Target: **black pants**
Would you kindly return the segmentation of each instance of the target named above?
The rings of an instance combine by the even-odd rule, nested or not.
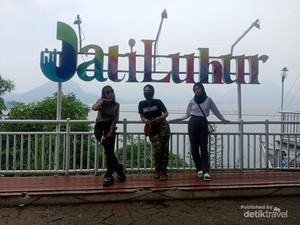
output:
[[[112,176],[113,172],[121,172],[123,168],[121,164],[119,164],[118,160],[114,152],[115,140],[116,136],[115,131],[112,137],[105,137],[108,132],[110,131],[110,127],[111,121],[107,121],[109,122],[97,122],[94,127],[94,134],[97,140],[102,144],[106,158],[107,172],[106,170],[105,177],[109,177]]]
[[[209,166],[208,147],[208,137],[207,122],[205,118],[200,116],[191,116],[191,117],[188,123],[188,131],[190,142],[191,148],[191,152],[195,166],[197,170],[198,171],[202,170],[204,174],[205,173],[209,172]],[[200,153],[201,150],[201,155]]]

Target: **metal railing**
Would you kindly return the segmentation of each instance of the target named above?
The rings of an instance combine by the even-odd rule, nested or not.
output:
[[[282,116],[282,120],[287,122],[291,122],[300,121],[300,112],[283,111],[282,113],[281,111]],[[288,133],[300,133],[300,128],[299,124],[295,123],[290,123],[292,124],[286,123],[288,124],[283,124],[283,132]]]
[[[12,132],[4,131],[0,132],[0,174],[42,174],[70,174],[103,173],[106,168],[103,147],[96,141],[92,129],[94,121],[86,120],[71,120],[2,120],[1,124],[13,124],[17,126],[21,125],[48,124],[55,125],[60,124],[64,130],[55,131],[36,131],[32,132],[20,130]],[[217,122],[211,122],[218,129],[209,137],[209,149],[211,170],[258,170],[281,169],[300,170],[299,121],[245,121],[241,120],[224,124]],[[143,124],[138,121],[129,121],[125,120],[118,122],[116,153],[121,163],[125,164],[127,172],[146,172],[154,170],[153,150],[148,139],[143,133]],[[195,169],[189,147],[189,141],[187,131],[187,121],[177,123],[170,123],[171,128],[169,170],[178,171],[194,171]],[[72,125],[87,124],[91,125],[91,131],[72,131]],[[296,129],[282,132],[280,130],[282,125],[286,127],[293,127]]]

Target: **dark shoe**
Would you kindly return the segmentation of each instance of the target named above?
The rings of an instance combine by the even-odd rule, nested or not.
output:
[[[118,178],[120,182],[125,182],[126,178],[126,176],[124,172],[123,171],[119,173],[118,174]]]
[[[106,186],[110,186],[114,184],[114,180],[113,176],[108,176],[110,177],[104,177],[103,184],[103,186],[108,187]]]
[[[126,176],[123,170],[123,165],[121,164],[120,163],[119,168],[117,172],[118,176],[118,180],[121,182],[125,182],[126,178]]]
[[[158,179],[160,179],[160,174],[161,176],[160,171],[159,173],[158,171],[154,173],[153,178]]]
[[[167,179],[167,174],[161,173],[160,176],[159,180],[160,178],[160,181],[166,181]]]

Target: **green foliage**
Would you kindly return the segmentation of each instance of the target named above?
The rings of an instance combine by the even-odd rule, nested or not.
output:
[[[7,92],[12,92],[10,91],[14,90],[15,86],[14,82],[10,80],[6,80],[2,78],[2,75],[0,75],[0,118],[2,118],[3,114],[3,111],[7,109],[7,107],[6,107],[4,99],[1,96],[2,96]]]
[[[210,164],[211,168],[221,168],[222,166],[222,154],[221,149],[222,151],[221,145],[218,145],[217,139],[215,135],[211,135],[210,138],[209,153],[210,151]]]
[[[171,167],[180,168],[184,168],[189,167],[189,164],[186,162],[185,162],[183,158],[175,154],[170,154],[169,159],[169,166]]]
[[[10,135],[0,136],[0,144],[3,146],[9,146],[9,149],[2,149],[1,153],[1,165],[3,166],[9,162],[8,169],[12,169],[13,165],[10,163],[14,161],[18,162],[14,165],[15,169],[25,168],[28,169],[53,169],[55,164],[54,159],[56,144],[56,138],[59,138],[58,155],[58,168],[63,168],[64,166],[65,152],[62,150],[65,149],[65,136],[62,134],[58,136],[54,135],[39,135],[19,134],[21,135],[8,136]],[[57,93],[51,97],[48,97],[41,101],[27,104],[23,103],[19,103],[13,106],[8,114],[8,119],[15,120],[56,120]],[[62,97],[62,106],[61,119],[64,120],[68,118],[72,120],[87,120],[90,108],[78,100],[74,94],[70,94]],[[70,159],[73,163],[73,158],[76,157],[75,164],[71,167],[78,168],[80,164],[84,166],[89,162],[93,162],[93,160],[88,159],[87,152],[88,135],[81,136],[79,134],[74,142],[75,136],[71,135],[70,138]],[[56,130],[56,124],[40,124],[36,123],[28,124],[23,123],[21,124],[2,124],[0,127],[0,131],[27,132],[51,132]],[[71,131],[79,131],[83,132],[92,130],[90,124],[73,124],[71,127]],[[80,151],[82,145],[83,147],[82,163],[80,160]],[[65,131],[67,126],[61,125],[60,130]],[[75,155],[73,155],[73,149],[77,149]],[[91,155],[94,156],[94,150],[92,150]],[[13,147],[13,142],[16,145]],[[5,162],[7,158],[9,160]]]
[[[45,99],[39,102],[35,102],[27,104],[23,103],[19,103],[13,106],[10,110],[8,114],[8,119],[17,120],[56,120],[57,98],[57,94],[53,94],[53,96],[45,98]],[[86,120],[90,111],[89,107],[76,98],[75,94],[72,93],[67,95],[63,95],[62,99],[61,110],[61,119],[64,120],[68,118],[72,120]],[[14,124],[12,125],[3,125],[1,130],[12,131],[51,131],[55,130],[55,124],[28,124],[18,125]],[[82,125],[78,124],[71,127],[71,131],[87,131],[91,130],[90,125]],[[61,126],[61,130],[65,130],[65,126]]]
[[[140,139],[142,138],[133,138],[133,135],[129,135],[127,138],[126,153],[127,153],[126,158],[126,166],[129,168],[153,168],[154,166],[153,152],[151,144],[146,138]],[[169,167],[187,167],[188,165],[181,157],[174,154],[170,154],[169,157]],[[123,149],[118,149],[117,154],[119,159],[123,159]]]
[[[216,138],[218,137],[214,135],[214,133],[209,136],[209,144],[208,146],[210,158],[210,164],[211,168],[222,168],[222,156],[223,158],[222,151],[222,146],[223,145],[219,144],[220,138]],[[215,125],[213,125],[214,129],[217,130],[217,126]]]

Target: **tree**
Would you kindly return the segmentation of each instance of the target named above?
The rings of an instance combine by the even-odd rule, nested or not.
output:
[[[8,119],[23,120],[56,120],[57,96],[57,92],[50,97],[47,97],[43,100],[39,102],[35,102],[27,104],[23,103],[19,103],[13,106],[10,110],[8,114]],[[67,95],[63,95],[62,100],[62,104],[61,119],[64,120],[68,118],[72,120],[86,120],[90,111],[90,107],[84,104],[76,98],[75,94],[71,93]],[[52,131],[55,129],[55,125],[44,124],[38,125],[30,124],[22,125],[8,125],[4,128],[9,131]],[[73,125],[71,128],[72,131],[90,131],[90,126],[86,124],[82,125],[78,124],[79,125]],[[64,128],[62,125],[62,131]]]
[[[51,135],[43,137],[38,135],[38,138],[28,135],[21,136],[22,132],[53,132],[56,128],[56,124],[38,124],[32,123],[34,124],[1,124],[0,130],[5,131],[10,131],[21,132],[20,134],[15,137],[16,142],[15,147],[17,152],[20,152],[23,148],[23,158],[31,158],[40,157],[44,154],[45,156],[45,161],[50,161],[53,162],[47,166],[52,169],[54,160],[49,158],[49,153],[51,149],[55,149],[55,145],[54,141],[51,141]],[[8,114],[8,119],[15,120],[56,120],[57,94],[53,94],[53,96],[45,98],[44,100],[27,104],[23,103],[18,103],[11,108]],[[64,120],[68,118],[72,120],[87,120],[90,107],[84,104],[76,98],[75,94],[71,93],[62,97],[62,106],[61,119]],[[83,124],[73,124],[71,127],[71,131],[91,131],[91,125],[85,123]],[[41,168],[38,164],[42,161],[38,158],[36,161],[24,162],[23,167],[34,168]],[[74,143],[75,137],[71,135],[70,140],[70,149],[80,149],[81,142]],[[12,163],[13,159],[13,149],[11,149],[6,157],[7,151],[3,150],[0,154],[3,154],[2,160],[8,157]],[[8,138],[6,135],[1,138],[3,146],[10,142],[9,146],[13,146],[13,138]],[[84,137],[82,140],[84,148],[84,161],[87,162],[87,157],[86,148],[88,140],[88,137]],[[70,158],[76,158],[76,165],[73,166],[78,168],[80,156],[79,158],[80,151],[73,155],[73,150]],[[43,150],[39,147],[39,153],[35,157],[35,152],[31,149],[35,146],[44,146],[45,146]],[[59,149],[64,149],[63,135],[60,135]],[[60,151],[59,154],[59,164],[63,163],[64,152]],[[65,131],[67,126],[61,125],[60,130]],[[1,164],[6,165],[3,161]],[[40,151],[45,151],[42,154]]]
[[[3,110],[4,112],[7,108],[5,104],[5,102],[3,98],[1,96],[2,96],[7,92],[12,92],[10,91],[14,90],[15,86],[14,82],[10,80],[6,80],[2,78],[2,75],[0,75],[0,117],[1,119],[3,115]]]
[[[125,165],[130,168],[130,167],[135,168],[152,168],[154,163],[153,153],[151,150],[151,143],[146,139],[134,138],[133,135],[128,135],[127,138],[126,153],[128,154],[124,157],[126,157],[126,161]],[[177,168],[178,167],[188,167],[189,165],[184,160],[184,159],[179,156],[175,154],[170,154],[169,157],[169,166]],[[123,149],[121,148],[117,150],[117,155],[119,159],[123,159]]]

